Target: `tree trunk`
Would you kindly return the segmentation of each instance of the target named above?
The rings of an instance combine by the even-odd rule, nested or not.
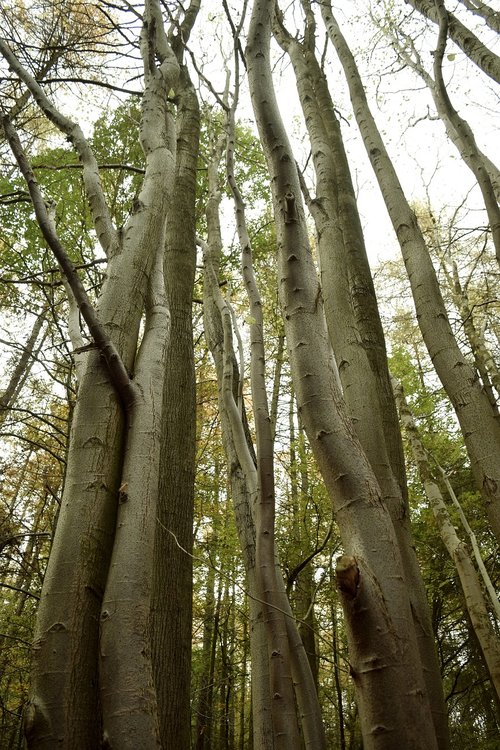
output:
[[[325,76],[316,58],[314,49],[315,23],[310,4],[304,1],[303,6],[307,9],[304,42],[300,43],[287,34],[281,24],[276,26],[278,39],[290,56],[295,71],[299,96],[310,138],[316,177],[316,199],[308,201],[316,224],[321,272],[321,285],[328,329],[339,371],[346,403],[358,437],[369,461],[394,524],[409,594],[431,712],[442,749],[448,746],[447,718],[440,673],[424,586],[416,558],[411,534],[402,442],[388,370],[385,342],[348,163],[337,118]]]
[[[456,17],[451,12],[447,12],[450,37],[475,64],[487,75],[500,84],[500,57],[490,50]],[[425,17],[433,21],[434,23],[439,24],[439,14],[434,0],[405,0],[406,3],[411,6],[419,12]]]
[[[400,385],[396,385],[395,389],[397,394],[401,418],[410,442],[412,452],[424,486],[426,495],[435,517],[442,540],[455,565],[463,591],[467,610],[481,649],[490,678],[499,700],[500,700],[500,646],[496,632],[491,622],[485,598],[482,591],[480,580],[465,544],[460,539],[452,523],[439,487],[433,480],[425,450],[422,444],[412,415]]]
[[[161,233],[156,249],[157,260],[151,271],[145,329],[136,362],[134,381],[139,393],[128,420],[126,453],[120,487],[116,533],[101,614],[100,663],[101,702],[103,714],[103,734],[105,747],[129,749],[160,747],[158,712],[153,676],[150,641],[150,612],[159,468],[163,389],[169,332],[169,318],[162,269],[164,237]]]
[[[45,307],[39,314],[35,320],[31,333],[22,349],[22,353],[17,362],[7,385],[3,392],[0,395],[0,428],[4,422],[22,387],[28,376],[34,361],[35,353],[35,349],[43,326],[46,320],[47,308]],[[44,336],[38,346],[38,351],[42,345]]]
[[[217,372],[219,409],[221,422],[222,438],[227,463],[237,530],[246,573],[249,596],[250,628],[250,650],[252,669],[252,727],[254,746],[260,750],[273,750],[273,738],[269,689],[269,669],[266,640],[261,601],[257,596],[255,562],[255,528],[253,516],[256,482],[256,469],[239,413],[235,406],[235,396],[239,389],[239,383],[233,383],[233,374],[236,370],[233,350],[227,351],[228,341],[225,337],[220,310],[220,292],[216,272],[221,246],[220,229],[218,221],[217,195],[211,195],[207,207],[207,224],[209,243],[204,248],[204,308],[205,334],[208,346],[212,354]]]
[[[452,331],[434,268],[414,213],[409,206],[368,105],[363,87],[354,60],[342,36],[329,7],[322,10],[325,23],[345,71],[355,116],[399,242],[410,282],[420,330],[438,375],[454,408],[461,427],[477,486],[483,496],[489,520],[496,537],[500,540],[500,429],[487,397],[481,387],[474,369],[461,353]]]
[[[192,320],[192,302],[196,259],[195,218],[196,174],[200,125],[198,101],[186,69],[182,68],[178,101],[177,156],[175,171],[175,185],[166,227],[165,282],[171,317],[171,333],[166,362],[166,373],[164,390],[159,502],[156,529],[152,613],[152,647],[160,722],[160,736],[164,747],[188,747],[190,742],[190,701],[192,618],[192,560],[189,553],[192,549],[196,431],[196,404]]]
[[[215,580],[215,572],[213,566],[209,565],[206,583],[206,605],[204,615],[203,640],[202,646],[201,671],[198,687],[198,697],[196,707],[196,713],[195,736],[193,745],[196,750],[212,750],[213,703],[215,654],[218,634],[218,627],[221,597],[221,588],[219,588],[216,605],[214,588]]]
[[[345,549],[350,552],[349,561],[339,573],[350,644],[350,655],[363,725],[365,748],[436,747],[435,735],[427,720],[425,694],[408,598],[402,574],[401,562],[390,517],[383,506],[379,489],[347,415],[331,364],[330,351],[321,308],[320,290],[309,247],[296,168],[275,100],[269,57],[269,50],[273,2],[254,2],[246,56],[252,101],[271,177],[280,263],[280,292],[293,379],[300,413],[311,444],[335,507]],[[404,655],[399,649],[405,643]]]
[[[127,383],[127,372],[133,371],[142,314],[157,293],[153,282],[148,293],[147,283],[152,274],[156,253],[164,241],[164,222],[169,204],[168,185],[173,176],[173,159],[165,94],[176,85],[177,64],[163,35],[159,7],[152,1],[147,4],[142,48],[147,61],[141,139],[146,159],[146,170],[142,188],[131,215],[121,234],[114,228],[101,189],[95,159],[79,127],[59,114],[46,98],[37,83],[24,76],[45,113],[71,138],[83,160],[85,181],[95,221],[96,233],[109,256],[107,275],[99,299],[99,323],[109,335],[111,354],[105,368],[97,351],[90,353],[80,386],[72,427],[64,492],[56,533],[43,586],[35,632],[31,698],[25,721],[29,748],[52,748],[57,743],[76,750],[99,747],[101,739],[101,712],[98,699],[98,653],[99,619],[114,537],[118,501],[127,495],[126,480],[130,485],[132,513],[140,513],[140,503],[149,504],[148,490],[155,494],[154,456],[148,456],[149,487],[139,486],[139,468],[135,465],[142,441],[134,432],[140,424],[144,401],[139,397],[138,410],[124,435],[123,399],[119,399],[108,374],[120,363],[129,410],[136,389]],[[134,528],[129,539],[122,532],[117,554],[138,544]],[[143,359],[139,354],[138,367],[139,383],[146,375],[139,368],[149,366],[146,344]],[[161,66],[150,65],[149,49],[160,49]],[[156,315],[164,320],[163,306],[147,315],[146,329]],[[123,638],[134,638],[134,625],[128,620]],[[135,591],[141,608],[148,592]],[[135,575],[144,563],[134,557]],[[124,460],[131,477],[123,476]],[[94,326],[92,332],[101,336],[100,329]],[[103,679],[103,691],[111,688]],[[82,308],[87,320],[89,307]],[[155,442],[154,429],[149,439]],[[148,628],[143,620],[140,628]]]
[[[244,205],[233,174],[234,122],[234,109],[230,114],[227,154],[228,181],[232,190],[242,258],[242,272],[250,309],[251,383],[256,435],[258,490],[255,514],[256,538],[256,565],[258,573],[259,596],[265,602],[264,619],[268,632],[267,642],[270,659],[270,672],[275,746],[300,745],[300,737],[294,730],[296,701],[306,748],[321,750],[325,744],[324,730],[314,680],[300,635],[294,621],[277,558],[274,530],[275,501],[274,492],[274,453],[273,418],[269,412],[265,379],[266,362],[262,303],[254,272],[252,249],[246,225]]]
[[[475,177],[482,195],[490,226],[491,235],[495,249],[498,264],[500,265],[500,211],[492,182],[486,166],[477,147],[474,135],[469,125],[459,114],[452,104],[443,78],[442,63],[445,53],[449,30],[449,16],[442,1],[435,0],[435,6],[439,21],[439,31],[436,49],[433,54],[434,58],[434,74],[436,93],[440,100],[441,106],[447,119],[458,136],[458,140],[462,144],[461,152],[467,155],[466,161]]]

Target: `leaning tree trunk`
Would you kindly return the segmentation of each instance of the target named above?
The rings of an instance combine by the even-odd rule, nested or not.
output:
[[[441,538],[456,568],[461,584],[467,610],[483,656],[493,686],[500,701],[500,644],[491,620],[479,577],[466,546],[459,537],[453,525],[438,485],[433,479],[426,453],[421,441],[413,416],[407,403],[402,388],[399,384],[395,384],[401,418],[409,440],[414,459],[417,464],[426,495],[434,515]]]
[[[312,155],[316,176],[316,197],[308,202],[316,225],[320,260],[322,289],[328,330],[339,369],[345,400],[357,434],[381,489],[384,501],[391,514],[399,547],[409,594],[431,711],[441,749],[448,746],[447,716],[428,603],[412,540],[401,435],[389,375],[385,342],[347,158],[338,121],[325,76],[315,56],[315,23],[310,4],[303,2],[306,11],[306,29],[303,42],[299,42],[286,32],[281,22],[275,25],[277,38],[290,57],[294,68],[299,96],[312,147]]]
[[[450,12],[447,12],[447,19],[450,37],[475,64],[487,75],[499,84],[500,82],[500,57],[483,44],[459,19]],[[439,25],[439,13],[434,0],[405,0],[406,3],[414,8],[426,18]]]
[[[448,14],[442,1],[436,0],[435,5],[439,20],[439,30],[436,48],[433,54],[434,60],[433,64],[436,93],[446,118],[457,135],[462,147],[461,152],[466,156],[465,160],[473,173],[476,179],[482,195],[490,226],[491,237],[494,245],[498,264],[500,265],[500,210],[492,181],[486,165],[478,148],[472,130],[467,122],[459,114],[452,103],[443,77],[442,64],[445,52],[449,29]]]
[[[427,718],[427,704],[408,596],[403,578],[401,561],[391,519],[382,502],[380,490],[348,417],[331,362],[329,345],[320,300],[320,289],[310,251],[296,167],[275,99],[270,66],[270,39],[273,2],[257,0],[254,5],[246,54],[252,100],[271,178],[280,262],[280,293],[294,386],[301,417],[335,508],[347,557],[340,562],[338,572],[348,633],[353,677],[356,684],[365,748],[437,748],[435,733]]]
[[[328,31],[345,71],[355,116],[399,242],[410,282],[420,330],[439,378],[454,408],[461,427],[477,486],[483,497],[488,517],[496,538],[500,540],[500,427],[487,397],[483,391],[474,369],[461,352],[451,328],[435,271],[415,215],[407,201],[394,168],[369,108],[363,86],[353,57],[331,12],[331,6],[323,6],[323,15]]]
[[[13,371],[5,388],[0,395],[0,427],[2,426],[11,408],[15,402],[31,370],[34,361],[38,352],[44,341],[45,335],[39,340],[40,334],[46,321],[47,310],[45,306],[36,318],[30,334],[26,342],[22,347],[22,352],[14,367]]]

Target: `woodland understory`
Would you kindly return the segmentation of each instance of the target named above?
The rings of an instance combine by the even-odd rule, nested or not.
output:
[[[0,750],[151,750],[498,750],[500,739],[500,184],[498,136],[500,8],[475,0],[222,0],[112,0],[6,0],[0,11]]]

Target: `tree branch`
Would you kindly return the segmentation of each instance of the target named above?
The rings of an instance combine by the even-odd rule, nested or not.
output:
[[[60,113],[46,95],[42,88],[35,79],[22,65],[5,41],[0,38],[0,52],[3,56],[12,70],[28,88],[40,108],[51,122],[61,131],[66,134],[82,160],[85,187],[92,213],[97,236],[105,253],[109,256],[117,251],[119,244],[119,235],[113,224],[100,181],[97,162],[94,154],[79,125],[75,123]]]
[[[27,183],[37,220],[44,238],[57,260],[74,294],[83,317],[96,344],[106,363],[112,383],[121,399],[127,414],[135,399],[135,391],[129,375],[115,346],[99,320],[72,263],[57,235],[33,171],[25,154],[18,136],[8,116],[4,115],[2,121],[5,133],[20,169]]]

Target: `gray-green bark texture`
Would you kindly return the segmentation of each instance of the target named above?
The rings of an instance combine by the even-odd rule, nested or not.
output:
[[[355,116],[399,243],[410,283],[418,322],[425,343],[439,378],[454,408],[461,427],[477,486],[483,497],[487,514],[494,534],[500,540],[500,427],[488,398],[482,389],[474,368],[463,355],[453,334],[434,267],[416,218],[406,199],[394,167],[369,108],[366,97],[354,60],[341,35],[331,11],[324,6],[323,14],[326,26],[338,52],[345,71]]]
[[[279,23],[275,25],[278,38],[290,56],[296,76],[298,91],[311,144],[316,177],[316,196],[309,204],[316,225],[321,272],[321,285],[329,334],[338,366],[346,404],[356,432],[380,487],[384,502],[391,515],[400,551],[419,646],[431,713],[441,748],[448,747],[447,717],[428,604],[412,541],[401,435],[388,370],[385,342],[347,158],[338,121],[325,76],[315,56],[315,23],[310,4],[303,2],[307,9],[304,41],[300,43],[288,34]]]
[[[147,2],[141,47],[147,61],[140,136],[146,162],[145,176],[134,209],[120,234],[114,226],[102,191],[95,159],[79,127],[57,112],[38,84],[22,74],[44,114],[70,138],[82,161],[84,180],[98,237],[108,257],[106,276],[98,302],[97,319],[118,357],[124,372],[136,373],[138,382],[127,390],[138,398],[127,402],[128,416],[126,430],[122,400],[111,383],[109,362],[107,367],[96,349],[89,354],[79,389],[72,427],[65,484],[57,528],[42,591],[36,624],[31,693],[25,724],[29,748],[67,747],[76,750],[99,747],[103,721],[112,746],[142,746],[154,746],[157,736],[155,711],[148,696],[140,690],[128,696],[128,723],[116,722],[115,687],[111,685],[106,660],[115,658],[108,649],[106,634],[115,610],[122,619],[121,638],[130,648],[132,682],[152,686],[149,660],[143,648],[148,639],[149,586],[142,590],[143,574],[150,578],[151,556],[142,552],[137,526],[144,522],[144,541],[151,550],[157,486],[158,432],[149,426],[160,418],[157,393],[147,387],[152,378],[161,384],[168,322],[163,286],[155,265],[164,245],[164,231],[175,160],[167,93],[177,85],[178,65],[164,34],[157,3]],[[102,671],[98,673],[100,607],[107,586],[106,607],[103,611],[103,636]],[[108,568],[114,543],[117,512],[120,526],[115,553],[117,564],[108,581]],[[132,593],[138,606],[137,618],[128,617],[126,597]],[[141,350],[137,356],[139,331],[144,312],[146,324]],[[113,675],[117,691],[123,690],[126,673]],[[141,724],[144,720],[153,731],[143,741]],[[150,50],[156,50],[158,65],[150,59]],[[99,704],[99,683],[106,700]],[[148,478],[143,484],[139,479],[145,470]],[[127,559],[125,571],[119,555]],[[138,621],[142,634],[135,632]]]
[[[320,289],[309,246],[296,167],[275,99],[270,66],[270,39],[273,2],[254,2],[246,55],[252,101],[270,173],[278,241],[280,294],[293,379],[300,414],[334,506],[345,549],[349,552],[350,563],[338,571],[348,634],[352,671],[357,690],[365,748],[437,748],[434,730],[428,721],[428,706],[399,551],[390,516],[383,504],[379,487],[355,433],[340,392],[331,362],[329,343],[321,308]]]

